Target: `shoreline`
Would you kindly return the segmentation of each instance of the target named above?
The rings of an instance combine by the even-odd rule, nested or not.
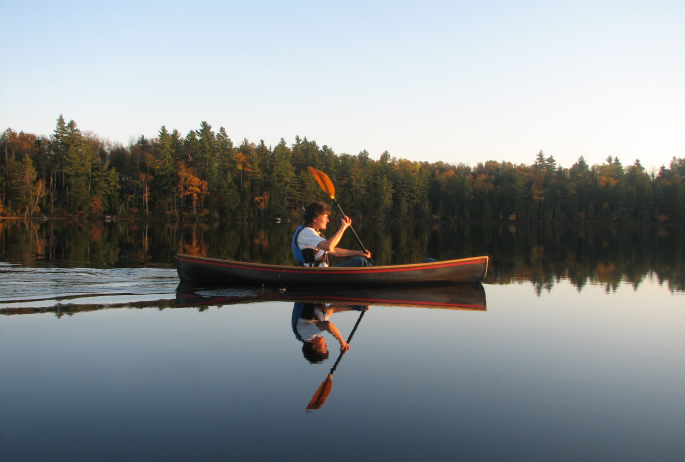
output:
[[[139,222],[200,223],[218,223],[222,222],[245,223],[268,223],[279,224],[300,223],[301,220],[284,220],[275,218],[249,219],[244,218],[232,219],[192,220],[157,218],[159,217],[138,217],[116,218],[111,219],[88,217],[75,218],[71,217],[0,217],[0,221],[26,221],[39,222],[58,221],[115,223],[120,222]],[[685,224],[673,223],[639,222],[597,221],[569,222],[519,221],[499,220],[490,220],[472,221],[439,219],[408,220],[412,223],[479,225],[537,225],[560,226],[646,226],[669,227],[685,227]],[[366,220],[362,218],[357,221],[363,223],[406,223],[407,220],[382,220],[372,219]]]

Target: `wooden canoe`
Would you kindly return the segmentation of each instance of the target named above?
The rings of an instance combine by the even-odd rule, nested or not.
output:
[[[350,287],[384,287],[382,286],[470,283],[482,282],[487,272],[489,258],[484,256],[455,260],[403,265],[364,267],[314,267],[286,266],[232,261],[178,254],[176,258],[178,274],[182,282],[227,286],[254,286],[294,288],[298,287],[335,289]]]
[[[182,282],[177,289],[176,300],[176,307],[199,307],[268,302],[295,302],[358,305],[393,306],[463,310],[486,311],[486,298],[483,286],[479,283],[471,283],[435,286],[393,286],[377,288],[345,289],[332,290],[314,289],[309,290],[301,289],[272,290],[217,288],[199,288]]]

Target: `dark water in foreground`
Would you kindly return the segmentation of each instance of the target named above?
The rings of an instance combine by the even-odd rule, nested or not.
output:
[[[578,237],[579,230],[551,230],[561,241],[547,240],[544,229],[490,230],[491,240],[476,228],[452,238],[454,231],[429,230],[426,241],[418,230],[396,230],[414,239],[392,239],[387,249],[375,252],[379,259],[408,259],[423,254],[436,238],[442,256],[468,252],[491,255],[496,273],[483,288],[482,308],[470,298],[447,309],[371,304],[332,378],[331,394],[319,410],[305,410],[337,359],[336,340],[326,333],[331,356],[319,365],[307,362],[291,329],[292,301],[257,301],[260,291],[176,290],[178,280],[167,255],[192,238],[192,230],[177,229],[174,240],[170,228],[148,226],[147,250],[141,246],[144,226],[128,224],[115,233],[104,224],[99,239],[90,239],[98,227],[64,228],[50,235],[28,226],[4,223],[0,288],[0,460],[378,460],[634,460],[681,461],[685,452],[685,295],[680,284],[683,279],[681,232],[673,229],[585,231],[585,238]],[[252,259],[285,259],[275,243],[287,237],[287,232],[253,228],[194,232],[197,251],[219,257],[221,243],[238,240]],[[359,318],[359,310],[332,314],[331,319],[346,338]],[[402,242],[414,242],[414,251],[401,247]],[[252,297],[253,302],[233,301],[237,297]],[[448,247],[450,239],[459,240],[460,247]]]

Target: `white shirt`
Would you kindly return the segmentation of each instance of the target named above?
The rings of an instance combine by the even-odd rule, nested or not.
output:
[[[302,250],[306,249],[310,249],[317,250],[315,256],[316,261],[323,256],[326,252],[317,248],[317,245],[321,242],[327,240],[320,236],[314,229],[309,227],[304,227],[299,233],[297,239],[297,246]],[[319,266],[328,266],[327,264],[323,263]],[[310,266],[309,263],[305,263],[305,266]]]
[[[316,324],[317,322],[329,320],[330,314],[325,314],[318,308],[314,309],[314,313],[317,319],[313,320],[306,320],[301,318],[297,321],[296,326],[297,331],[300,336],[307,342],[311,341],[313,337],[318,335],[323,331]]]

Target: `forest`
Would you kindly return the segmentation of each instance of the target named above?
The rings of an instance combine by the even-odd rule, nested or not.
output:
[[[571,167],[563,167],[540,150],[530,165],[491,160],[475,165],[421,162],[394,158],[386,151],[375,161],[365,150],[356,155],[335,153],[331,147],[297,137],[290,146],[283,138],[275,147],[245,140],[235,145],[223,127],[216,131],[206,122],[184,135],[163,125],[155,138],[141,137],[127,146],[102,139],[59,116],[53,134],[48,137],[6,129],[0,139],[0,217],[121,218],[159,218],[177,220],[247,220],[296,218],[308,202],[327,199],[307,170],[308,165],[327,172],[336,186],[336,198],[344,205],[346,212],[357,219],[534,222],[553,223],[606,222],[684,224],[685,220],[685,158],[673,157],[669,165],[648,173],[638,160],[626,166],[610,155],[602,165],[589,165],[582,156]]]

